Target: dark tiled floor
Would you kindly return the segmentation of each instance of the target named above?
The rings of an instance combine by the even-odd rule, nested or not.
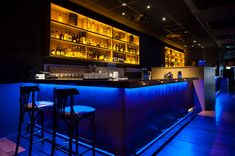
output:
[[[202,112],[193,120],[160,152],[156,155],[163,156],[169,156],[174,155],[177,153],[184,156],[235,156],[235,91],[225,93],[221,93],[216,99],[216,106],[214,112]]]
[[[51,148],[51,142],[50,144],[51,136],[47,141],[43,142],[45,143],[43,144],[40,142],[33,144],[33,156],[50,156]],[[20,146],[22,147],[26,150],[24,151],[19,153],[18,155],[21,156],[28,156],[28,154],[29,140],[22,138],[21,137]],[[69,154],[63,152],[59,150],[56,150],[54,155],[57,156],[65,156]],[[67,140],[63,138],[59,137],[57,137],[56,142],[61,145],[65,143]],[[83,145],[79,145],[79,152],[80,154],[89,149],[87,147]],[[108,156],[111,154],[106,154],[99,151],[99,148],[96,153],[96,156]],[[16,135],[12,135],[12,136],[7,137],[7,139],[12,140],[10,141],[16,142],[15,139],[16,139]],[[92,151],[90,149],[89,151],[81,155],[86,156],[90,156],[92,155]],[[39,139],[38,137],[34,137],[34,141]],[[75,143],[73,147],[74,149],[75,152]],[[49,136],[48,133],[47,136]],[[67,145],[66,147],[68,147]]]

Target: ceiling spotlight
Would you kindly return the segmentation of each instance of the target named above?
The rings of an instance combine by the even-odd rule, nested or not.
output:
[[[199,46],[201,46],[200,42],[198,45]]]
[[[183,32],[186,34],[189,32],[186,30]]]
[[[192,42],[196,43],[198,41],[195,40]]]
[[[194,47],[194,45],[191,46]]]
[[[184,45],[185,49],[187,46],[188,45]]]
[[[166,17],[163,17],[162,20],[165,21],[166,19]]]
[[[204,46],[201,46],[201,48],[204,48]]]
[[[126,6],[127,4],[126,3],[122,3],[122,6]]]
[[[152,7],[149,5],[147,5],[146,8],[149,9]]]
[[[122,12],[122,15],[125,16],[127,14],[124,12]]]

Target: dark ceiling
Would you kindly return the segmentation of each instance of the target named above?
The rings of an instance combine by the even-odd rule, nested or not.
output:
[[[164,41],[183,47],[197,47],[201,48],[213,46],[228,48],[233,48],[235,40],[235,0],[82,0],[69,0],[75,3],[81,5],[108,17],[113,18],[118,21],[129,26],[132,26],[138,29],[148,33]],[[149,9],[146,9],[147,5],[151,5]],[[126,6],[121,5],[126,2]],[[165,22],[161,19],[165,17]],[[124,11],[125,15],[121,15]]]

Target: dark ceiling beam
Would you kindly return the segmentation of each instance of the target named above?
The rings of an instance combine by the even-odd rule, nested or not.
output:
[[[205,45],[208,46],[220,46],[218,47],[222,46],[218,43],[217,42],[216,38],[215,37],[210,29],[209,24],[208,26],[207,21],[203,20],[201,16],[200,18],[199,15],[198,17],[199,11],[195,5],[192,0],[183,0],[186,4],[190,10],[197,20],[208,34],[213,40],[215,44],[216,45]]]

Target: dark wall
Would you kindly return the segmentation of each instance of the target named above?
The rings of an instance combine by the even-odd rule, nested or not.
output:
[[[200,60],[204,59],[204,53],[205,49],[194,47],[196,48],[189,48],[186,52],[185,65],[188,66],[192,66],[193,64],[194,61],[196,66],[197,65],[197,61]]]
[[[4,16],[1,20],[1,28],[3,32],[1,34],[3,40],[3,44],[1,44],[1,57],[0,62],[1,78],[1,82],[12,82],[22,80],[25,76],[29,70],[40,70],[42,65],[43,38],[43,22],[44,18],[43,1],[36,1],[25,0],[21,1],[7,2],[3,6],[5,11],[2,15]]]
[[[217,66],[219,57],[218,49],[216,47],[210,46],[212,47],[201,48],[199,47],[189,48],[186,53],[186,64],[187,66],[191,66],[193,61],[194,62],[196,63],[197,66],[197,61],[200,60],[204,60],[206,61],[206,65],[209,66]]]
[[[149,69],[152,67],[154,67],[161,66],[163,63],[163,52],[164,44],[162,42],[155,38],[151,36],[142,34],[140,37],[140,63],[141,67],[145,67]]]

